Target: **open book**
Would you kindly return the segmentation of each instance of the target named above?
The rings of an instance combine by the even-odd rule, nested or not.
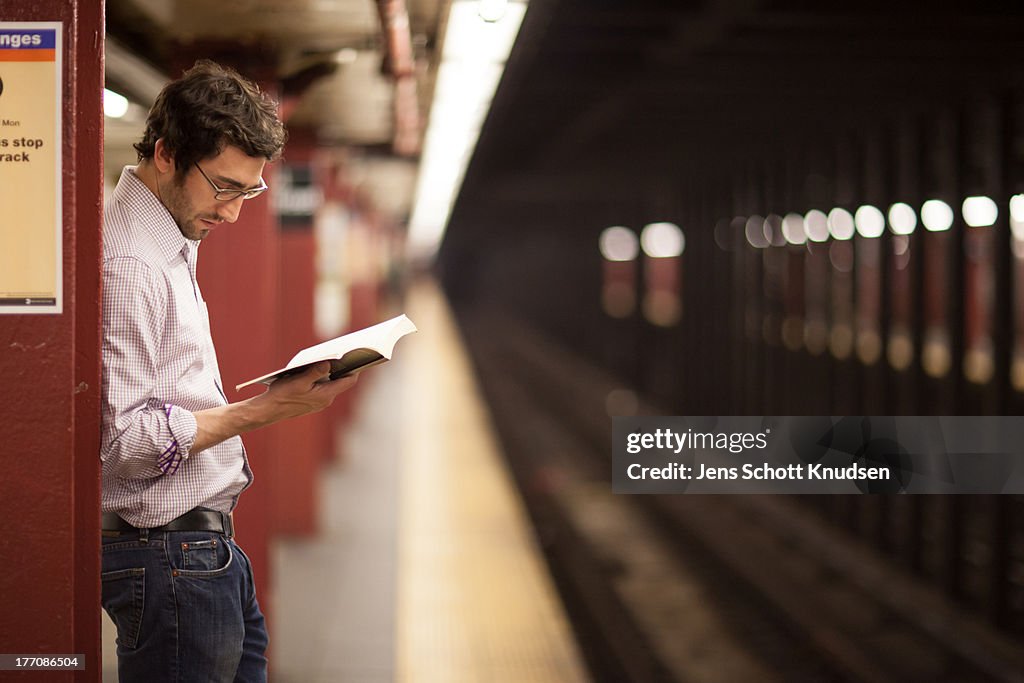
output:
[[[270,384],[278,378],[300,372],[310,365],[327,360],[331,362],[331,380],[358,372],[366,368],[390,359],[396,342],[405,335],[417,331],[416,326],[403,314],[382,323],[321,343],[298,352],[284,368],[235,386],[237,390],[258,383]]]

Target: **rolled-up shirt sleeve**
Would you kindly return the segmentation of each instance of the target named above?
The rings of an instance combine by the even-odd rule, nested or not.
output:
[[[183,460],[187,459],[196,436],[197,428],[195,417],[190,411],[167,402],[156,394],[162,343],[167,313],[167,287],[161,274],[155,272],[144,262],[134,257],[119,257],[105,261],[103,273],[103,333],[102,356],[103,377],[102,398],[103,424],[100,456],[105,470],[112,475],[129,479],[147,479],[174,474]]]

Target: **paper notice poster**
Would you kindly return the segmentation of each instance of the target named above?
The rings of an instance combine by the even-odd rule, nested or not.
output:
[[[62,25],[58,22],[0,22],[0,314],[62,313],[62,270],[61,97]]]

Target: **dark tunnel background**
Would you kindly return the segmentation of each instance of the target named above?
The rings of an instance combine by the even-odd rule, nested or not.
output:
[[[1024,407],[1024,254],[1017,240],[1024,214],[1011,218],[1011,198],[1024,191],[1024,8],[993,2],[698,2],[535,0],[531,5],[453,212],[438,264],[527,499],[543,510],[547,492],[529,488],[538,476],[529,459],[542,447],[516,425],[529,419],[497,400],[516,376],[552,374],[522,366],[526,338],[536,332],[610,375],[651,411],[667,415],[1019,415]],[[801,496],[795,504],[865,554],[836,571],[856,574],[877,557],[1017,640],[1024,629],[1024,509],[1020,496]],[[604,230],[621,225],[639,237],[647,224],[673,222],[686,237],[680,256],[609,263],[598,248]],[[566,382],[564,389],[536,389],[534,401],[558,416],[587,413],[594,420],[590,449],[607,457],[612,407]],[[650,503],[682,538],[689,520],[725,518],[720,497],[678,496]],[[726,533],[790,533],[767,514],[760,522],[746,517]],[[965,219],[963,201],[971,196],[998,207],[994,220]],[[552,557],[566,540],[537,517]],[[912,232],[889,209],[905,203],[916,222]],[[671,300],[667,312],[647,299],[657,288]],[[922,207],[950,207],[948,225]],[[945,671],[946,680],[975,680],[972,674]],[[810,544],[805,569],[821,550]],[[906,654],[907,661],[926,662],[930,656]],[[736,500],[735,507],[773,504]]]
[[[616,373],[675,413],[686,414],[982,414],[1019,412],[1022,396],[1010,383],[1014,324],[1024,303],[1015,299],[1007,200],[1024,188],[1024,110],[1020,61],[1023,14],[1000,3],[598,2],[540,0],[532,4],[454,211],[440,260],[448,292],[459,303],[515,312]],[[866,261],[864,242],[879,243],[877,277],[854,267],[846,285],[832,267],[824,277],[809,281],[813,248],[785,244],[755,249],[744,239],[743,224],[754,215],[778,223],[784,215],[872,205],[884,212],[897,201],[918,208],[928,199],[942,199],[958,214],[949,232],[929,233],[919,224],[909,239],[909,271],[893,275],[898,238],[888,230],[879,238],[856,237],[845,247]],[[639,304],[625,317],[613,318],[601,310],[602,258],[597,247],[600,231],[616,224],[637,231],[655,220],[676,223],[686,235],[686,250],[680,258],[681,318],[668,326],[647,322]],[[852,338],[829,351],[783,337],[783,326],[808,322],[806,291],[827,290],[824,323]],[[968,196],[991,196],[1000,208],[992,228],[968,228],[959,214],[961,201]],[[913,361],[887,362],[885,350],[856,349],[866,330],[877,336],[875,347],[897,334],[913,338]],[[964,376],[964,358],[976,346],[992,368],[971,381]],[[965,254],[986,251],[975,283]],[[928,373],[921,362],[935,340],[940,358]],[[639,300],[649,259],[637,259]],[[984,318],[980,332],[965,326],[975,314]],[[894,323],[893,308],[910,306]],[[926,301],[941,309],[926,315]]]

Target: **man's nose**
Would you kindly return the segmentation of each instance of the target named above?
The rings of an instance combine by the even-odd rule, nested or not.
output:
[[[229,223],[235,223],[239,215],[244,200],[241,196],[226,202],[222,202],[217,212],[218,217]]]

